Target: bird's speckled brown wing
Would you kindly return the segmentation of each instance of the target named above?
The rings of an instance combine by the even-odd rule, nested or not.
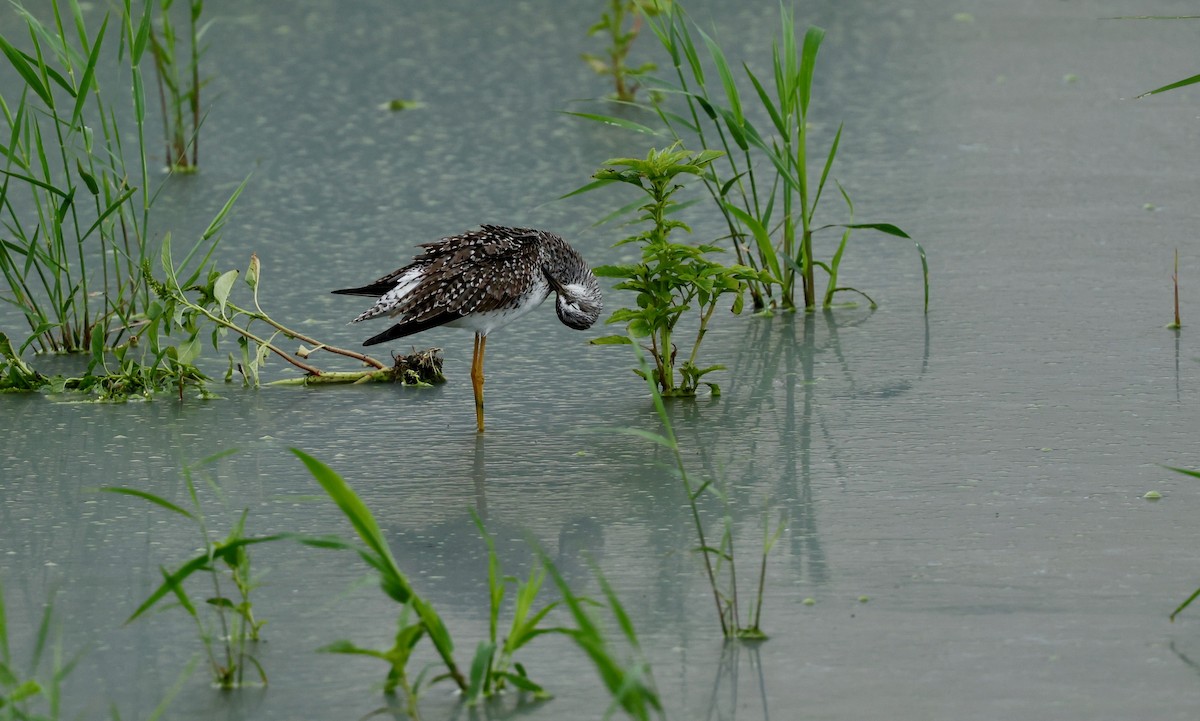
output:
[[[455,316],[513,308],[519,304],[521,297],[528,289],[530,278],[539,272],[539,240],[535,231],[484,226],[481,230],[447,238],[436,243],[424,244],[425,252],[415,259],[413,265],[421,268],[420,280],[416,287],[404,295],[388,314],[419,322],[445,313]]]

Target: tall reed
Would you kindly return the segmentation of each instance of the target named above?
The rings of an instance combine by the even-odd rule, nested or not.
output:
[[[202,54],[201,39],[208,25],[199,25],[204,5],[203,0],[187,0],[187,27],[189,43],[186,52],[186,66],[181,62],[185,52],[179,46],[179,33],[171,18],[171,12],[175,0],[159,0],[159,22],[156,27],[152,24],[149,33],[150,48],[155,65],[165,146],[166,165],[174,172],[194,172],[198,169],[199,151],[199,130],[202,122],[200,98],[200,91],[204,83],[200,78],[199,63]]]
[[[749,283],[754,308],[815,309],[817,302],[816,268],[828,275],[822,305],[830,308],[836,293],[853,292],[875,302],[860,289],[839,283],[840,264],[854,229],[868,229],[913,241],[922,265],[926,310],[929,297],[928,268],[923,247],[892,223],[856,223],[849,193],[835,180],[850,217],[847,223],[821,223],[816,214],[842,139],[842,125],[836,132],[815,180],[810,174],[810,160],[822,158],[810,152],[810,112],[816,59],[826,31],[811,26],[798,42],[792,10],[781,4],[779,34],[772,43],[773,86],[768,87],[746,63],[742,68],[755,93],[745,100],[721,44],[689,19],[677,0],[646,19],[648,24],[670,56],[674,72],[673,80],[658,79],[652,87],[662,96],[648,105],[674,139],[723,151],[721,162],[712,164],[703,177],[708,192],[723,217],[739,263],[769,272],[769,279]],[[841,240],[827,261],[815,257],[814,235],[840,228]],[[656,130],[624,119],[589,113],[572,113],[585,118],[653,134]],[[749,103],[756,100],[771,120],[771,132],[762,133],[749,117]],[[683,99],[681,113],[669,102],[673,97]],[[717,70],[715,80],[706,69],[706,60]],[[698,46],[705,47],[707,58],[702,58]]]
[[[129,334],[136,314],[145,310],[152,296],[139,268],[147,253],[148,212],[152,196],[148,186],[143,137],[145,107],[139,62],[145,49],[149,8],[139,18],[126,0],[119,21],[120,41],[109,39],[109,14],[90,32],[78,0],[67,0],[67,16],[59,0],[52,0],[48,26],[19,4],[15,6],[27,29],[32,53],[19,49],[11,38],[0,37],[0,49],[23,82],[18,96],[0,96],[0,106],[8,131],[0,148],[0,217],[10,233],[0,247],[0,272],[9,290],[0,296],[23,313],[31,333],[18,352],[32,346],[38,351],[73,352],[89,349],[97,337],[102,345],[113,345]],[[123,138],[111,97],[99,87],[96,70],[107,39],[108,48],[119,41],[131,78],[130,97],[137,133],[132,143]],[[137,153],[131,166],[126,163],[126,148]]]

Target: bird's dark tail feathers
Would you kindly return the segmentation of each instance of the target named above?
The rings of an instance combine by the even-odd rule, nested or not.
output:
[[[386,330],[364,341],[363,346],[369,346],[401,338],[418,333],[431,328],[443,325],[459,318],[458,314],[445,313],[423,320],[397,323]]]

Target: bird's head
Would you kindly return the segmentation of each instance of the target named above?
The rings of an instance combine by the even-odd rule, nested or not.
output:
[[[584,268],[578,276],[568,279],[558,279],[551,275],[547,269],[543,268],[543,272],[556,296],[556,312],[561,322],[572,329],[585,330],[591,327],[598,319],[603,309],[603,301],[600,287],[596,278],[589,269]]]

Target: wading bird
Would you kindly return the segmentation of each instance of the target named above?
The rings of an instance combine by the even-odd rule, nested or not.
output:
[[[398,339],[441,325],[473,330],[475,335],[471,373],[475,399],[478,432],[484,431],[483,398],[485,344],[489,333],[524,315],[542,303],[552,292],[556,294],[556,313],[563,324],[581,331],[593,325],[603,309],[602,297],[598,281],[583,258],[558,235],[542,230],[484,225],[480,229],[421,245],[424,251],[409,264],[365,286],[332,291],[337,294],[378,297],[374,305],[351,322],[358,322],[387,315],[397,320],[393,326],[363,342],[367,346]]]

